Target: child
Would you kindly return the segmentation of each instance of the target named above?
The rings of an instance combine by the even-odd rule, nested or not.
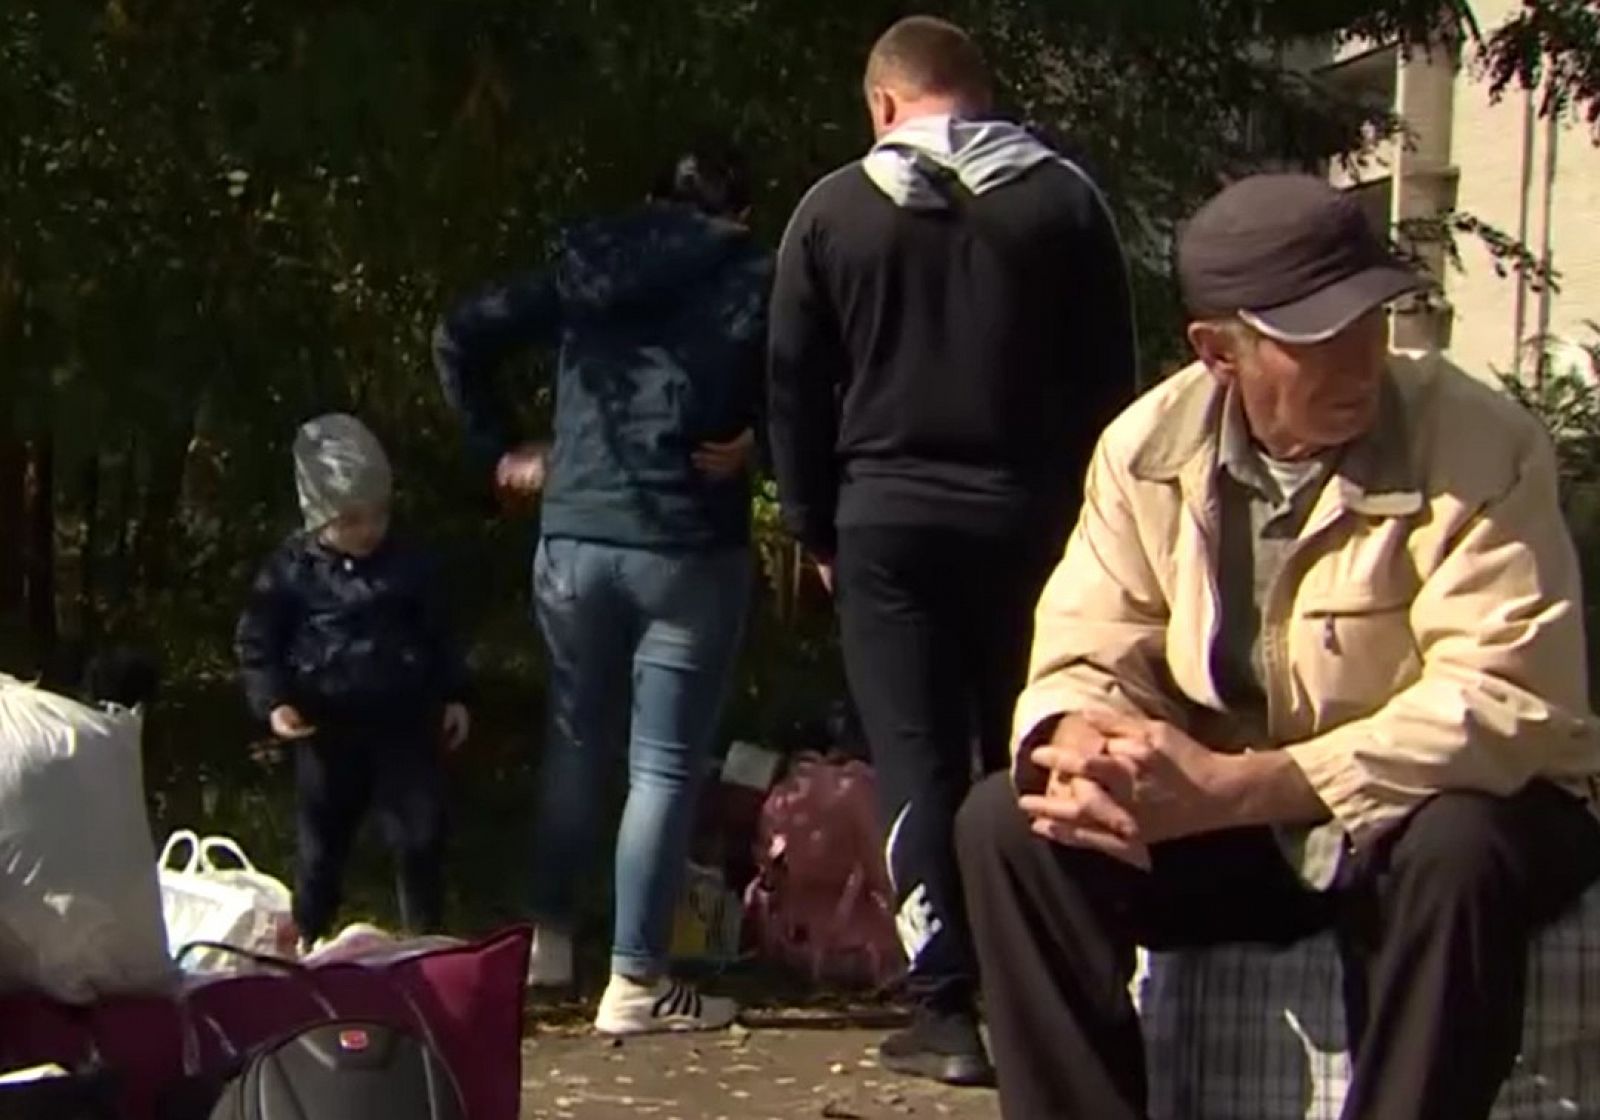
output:
[[[450,638],[441,602],[445,582],[427,554],[389,535],[390,464],[375,436],[354,417],[333,413],[302,426],[294,443],[297,490],[306,530],[291,537],[262,568],[239,623],[236,643],[245,689],[253,710],[294,754],[297,797],[297,852],[293,913],[305,946],[329,936],[340,903],[343,873],[352,842],[368,807],[373,807],[397,860],[401,920],[410,931],[438,931],[443,907],[440,747],[457,750],[468,736],[464,665]]]

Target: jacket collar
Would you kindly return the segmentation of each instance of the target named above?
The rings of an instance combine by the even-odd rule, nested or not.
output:
[[[300,538],[302,549],[307,555],[323,562],[343,566],[348,564],[357,567],[368,565],[385,557],[389,551],[393,542],[394,532],[392,528],[375,550],[364,556],[353,556],[340,551],[325,542],[319,533],[301,531]]]
[[[1188,466],[1205,455],[1216,458],[1227,393],[1202,364],[1196,363],[1172,376],[1178,383],[1165,409],[1156,419],[1154,428],[1135,453],[1130,468],[1135,477],[1152,482],[1171,482],[1177,480]]]
[[[1346,448],[1334,468],[1334,480],[1345,508],[1375,517],[1403,517],[1421,510],[1423,502],[1410,456],[1411,406],[1392,367],[1384,378],[1377,420],[1371,430]],[[1176,388],[1154,431],[1135,454],[1130,469],[1136,477],[1155,483],[1209,478],[1217,462],[1228,393],[1199,362],[1173,376],[1186,382]]]

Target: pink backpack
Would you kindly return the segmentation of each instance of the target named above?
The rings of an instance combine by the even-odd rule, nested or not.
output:
[[[762,956],[806,972],[816,981],[849,986],[883,987],[902,975],[906,964],[897,938],[892,894],[879,844],[874,774],[869,765],[858,761],[831,761],[810,753],[796,757],[786,777],[771,790],[762,807],[755,845],[758,875],[745,892],[745,914],[751,938]]]

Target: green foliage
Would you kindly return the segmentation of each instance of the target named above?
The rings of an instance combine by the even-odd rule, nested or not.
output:
[[[541,263],[559,223],[634,200],[668,156],[703,134],[733,135],[750,152],[761,184],[754,224],[772,243],[806,184],[867,143],[858,82],[867,45],[908,6],[896,0],[540,0],[11,0],[0,7],[0,502],[5,519],[9,446],[47,447],[54,475],[48,549],[61,577],[50,591],[69,636],[106,631],[157,640],[189,671],[224,671],[229,620],[253,564],[294,518],[285,449],[296,422],[329,408],[360,410],[392,448],[410,518],[456,550],[478,628],[517,649],[531,640],[520,622],[526,529],[485,518],[479,480],[463,477],[454,422],[444,415],[427,354],[429,330],[451,297],[484,279]],[[1428,0],[952,0],[929,6],[973,28],[991,54],[1011,108],[1062,139],[1102,179],[1134,250],[1144,350],[1153,365],[1175,358],[1181,339],[1167,266],[1173,224],[1221,181],[1270,159],[1305,167],[1350,154],[1395,123],[1283,68],[1302,43],[1368,34],[1414,46],[1459,33],[1467,7]],[[805,637],[794,673],[825,661],[829,625],[771,520],[770,498],[757,509],[769,588],[755,633]],[[532,356],[518,372],[531,428],[548,413],[548,360]],[[0,632],[11,633],[15,608],[0,585]],[[1525,50],[1555,59],[1553,31]],[[1546,0],[1529,8],[1564,13],[1574,5]],[[1556,75],[1586,72],[1552,60]]]
[[[1586,122],[1596,137],[1600,139],[1600,0],[1524,0],[1519,12],[1484,39],[1478,57],[1493,94],[1498,97],[1512,87],[1540,91],[1542,115],[1574,114]]]
[[[1541,419],[1552,435],[1557,453],[1564,504],[1579,500],[1582,490],[1600,486],[1600,324],[1590,323],[1591,341],[1583,346],[1590,367],[1584,371],[1555,369],[1549,348],[1541,348],[1535,370],[1527,380],[1502,375],[1500,380],[1510,394]]]
[[[453,550],[486,684],[485,753],[473,758],[470,798],[484,835],[462,840],[491,869],[504,839],[489,833],[524,801],[525,742],[537,714],[538,645],[526,620],[525,565],[532,528],[487,517],[480,480],[467,477],[429,365],[428,335],[443,307],[471,284],[542,263],[559,223],[635,200],[667,157],[702,135],[733,135],[750,153],[760,182],[754,225],[771,244],[808,183],[867,144],[859,71],[872,38],[915,6],[894,0],[7,0],[0,4],[0,657],[20,672],[45,659],[36,613],[25,615],[15,586],[25,464],[46,468],[41,554],[60,579],[29,584],[76,643],[107,633],[154,643],[174,674],[174,701],[152,731],[151,785],[162,822],[220,817],[269,852],[282,844],[283,789],[246,761],[227,648],[233,614],[253,565],[295,518],[286,446],[298,421],[326,409],[359,410],[391,447],[409,520]],[[974,29],[999,72],[1010,107],[1062,140],[1102,181],[1134,250],[1143,350],[1153,367],[1176,358],[1181,339],[1167,260],[1175,222],[1225,179],[1270,161],[1309,167],[1348,157],[1397,123],[1282,66],[1304,43],[1364,36],[1414,46],[1460,36],[1472,15],[1458,0],[944,0],[925,5]],[[757,548],[766,578],[730,716],[730,732],[758,736],[827,702],[841,689],[829,607],[778,527],[770,485],[756,497]],[[1543,83],[1545,110],[1597,113],[1595,0],[1526,0],[1521,15],[1474,48],[1495,90]],[[1537,402],[1559,433],[1569,505],[1585,556],[1600,555],[1592,398]],[[517,372],[530,430],[549,415],[549,358],[530,357]],[[1465,216],[1450,216],[1441,233],[1484,236]],[[1527,267],[1508,241],[1502,260]]]
[[[1590,323],[1591,341],[1583,347],[1589,369],[1580,371],[1554,369],[1548,348],[1541,348],[1538,365],[1528,381],[1501,374],[1501,381],[1509,393],[1542,421],[1551,434],[1557,456],[1562,506],[1582,565],[1592,696],[1600,703],[1600,324]]]
[[[1399,252],[1419,268],[1427,268],[1425,249],[1432,247],[1442,248],[1447,265],[1458,270],[1463,267],[1460,245],[1464,238],[1479,244],[1488,252],[1494,273],[1502,279],[1514,275],[1527,280],[1532,291],[1560,291],[1560,273],[1516,238],[1473,214],[1455,210],[1447,210],[1435,216],[1403,219],[1396,231]]]

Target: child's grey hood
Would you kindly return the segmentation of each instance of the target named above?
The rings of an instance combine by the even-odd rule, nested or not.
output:
[[[896,204],[909,209],[932,210],[949,208],[950,200],[940,180],[954,177],[969,193],[979,196],[1016,180],[1041,163],[1058,157],[1020,125],[998,121],[967,121],[947,115],[914,119],[883,138],[863,160],[863,168],[873,183]]]
[[[293,447],[297,492],[306,528],[313,534],[357,504],[376,505],[389,501],[393,486],[392,468],[380,442],[360,420],[348,414],[323,415],[304,424],[297,433]]]

